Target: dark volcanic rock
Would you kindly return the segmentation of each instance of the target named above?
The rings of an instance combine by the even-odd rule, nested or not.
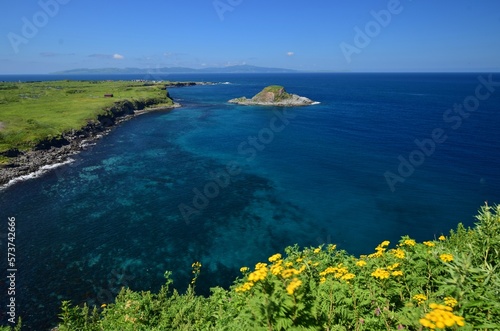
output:
[[[0,153],[1,156],[3,156],[11,158],[16,157],[22,154],[23,153],[16,148],[12,148],[14,149],[10,149],[4,152]]]
[[[60,147],[68,145],[70,143],[66,138],[62,137],[54,137],[52,138],[43,140],[36,145],[34,149],[37,150],[48,150],[52,148],[53,147],[60,148]]]

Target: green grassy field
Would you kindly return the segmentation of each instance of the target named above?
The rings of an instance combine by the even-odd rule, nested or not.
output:
[[[165,84],[127,81],[67,81],[26,82],[20,83],[0,83],[0,152],[15,148],[22,150],[28,150],[44,139],[58,136],[72,129],[80,129],[90,121],[97,119],[98,115],[106,114],[107,110],[117,102],[125,100],[136,101],[148,101],[159,106],[168,106],[173,104],[172,100],[168,98],[165,89]],[[106,94],[113,94],[112,98],[103,97]]]

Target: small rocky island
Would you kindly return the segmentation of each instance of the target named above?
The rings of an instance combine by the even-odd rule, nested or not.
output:
[[[243,97],[232,99],[227,102],[234,103],[242,105],[254,105],[277,106],[291,107],[298,106],[303,106],[316,104],[319,102],[315,102],[308,98],[299,96],[295,94],[290,94],[286,92],[283,86],[273,85],[265,88],[260,92],[250,99]]]

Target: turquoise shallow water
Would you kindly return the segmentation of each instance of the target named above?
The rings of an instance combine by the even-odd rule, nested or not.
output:
[[[146,114],[124,123],[90,149],[76,157],[73,163],[56,169],[40,178],[20,183],[0,192],[1,217],[15,216],[17,220],[18,288],[18,311],[31,329],[38,330],[54,325],[61,299],[100,305],[111,301],[123,285],[138,290],[157,290],[163,282],[165,270],[173,270],[176,288],[184,290],[189,281],[191,263],[199,260],[203,265],[197,291],[206,295],[212,285],[229,286],[242,265],[250,266],[294,243],[304,246],[334,243],[354,254],[369,253],[382,240],[396,241],[406,233],[418,240],[426,240],[447,232],[460,221],[470,225],[477,210],[484,201],[500,202],[499,150],[500,92],[494,92],[455,129],[443,117],[446,111],[475,93],[479,74],[289,74],[285,75],[237,75],[169,78],[219,81],[231,84],[171,89],[170,94],[185,107],[176,110]],[[288,109],[237,106],[225,103],[229,99],[243,95],[251,96],[268,84],[282,84],[291,92],[322,102],[312,107]],[[399,154],[407,159],[417,148],[414,140],[425,141],[437,127],[447,136],[446,141],[436,145],[432,154],[424,158],[411,175],[391,191],[384,174],[388,171],[398,174]],[[6,251],[2,236],[2,251]]]

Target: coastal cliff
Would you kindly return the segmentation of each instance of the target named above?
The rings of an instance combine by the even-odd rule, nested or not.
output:
[[[7,184],[11,181],[46,169],[50,169],[52,165],[68,162],[70,156],[76,154],[92,145],[93,142],[99,139],[111,131],[111,129],[120,123],[147,112],[157,110],[165,110],[180,107],[180,105],[174,102],[167,94],[166,98],[151,98],[140,100],[121,100],[114,103],[111,107],[107,108],[104,114],[99,115],[96,119],[88,121],[87,125],[78,129],[71,130],[55,137],[48,137],[38,142],[31,150],[23,151],[14,148],[6,151],[0,154],[1,155],[9,158],[9,162],[0,168],[0,187]]]
[[[300,96],[295,94],[288,94],[283,86],[276,85],[272,85],[265,88],[260,92],[250,99],[245,98],[247,97],[242,97],[229,100],[228,102],[243,105],[252,105],[275,106],[291,107],[312,105],[317,103],[308,98]]]

